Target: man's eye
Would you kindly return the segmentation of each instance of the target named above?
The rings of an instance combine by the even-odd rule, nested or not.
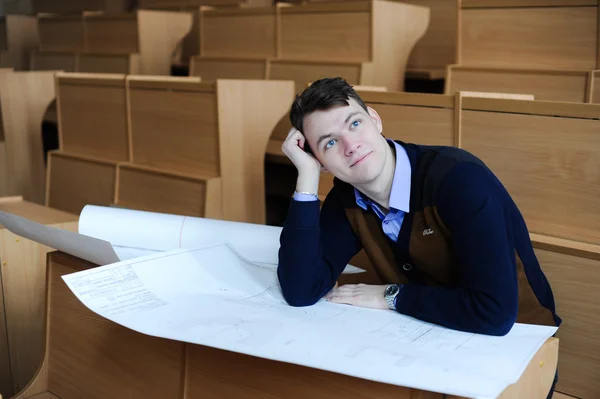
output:
[[[353,127],[357,127],[359,126],[361,122],[360,120],[355,120],[357,121],[352,122],[351,126]]]
[[[330,148],[335,144],[335,140],[333,139],[331,140],[330,140],[326,143],[325,148],[326,150]]]

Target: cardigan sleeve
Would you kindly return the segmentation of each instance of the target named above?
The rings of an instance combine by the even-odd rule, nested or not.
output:
[[[309,201],[305,202],[292,200],[280,237],[279,261],[277,273],[284,298],[291,306],[308,306],[314,304],[333,288],[338,278],[350,260],[362,247],[347,218],[342,204],[340,190],[334,187],[325,200],[320,211],[320,201]]]

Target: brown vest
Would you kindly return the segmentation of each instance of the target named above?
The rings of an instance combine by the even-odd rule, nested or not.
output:
[[[410,212],[406,214],[402,225],[408,224],[401,232],[397,243],[393,243],[385,234],[381,227],[381,221],[372,210],[365,211],[355,203],[352,186],[339,182],[335,183],[348,186],[343,189],[346,215],[355,233],[359,238],[374,270],[383,284],[408,282],[405,272],[411,272],[411,282],[429,286],[442,286],[451,288],[457,286],[458,266],[453,249],[451,232],[446,228],[433,202],[437,188],[448,171],[462,159],[440,153],[439,147],[421,147],[421,153],[413,166],[413,176],[411,185]],[[551,311],[540,304],[529,283],[525,273],[523,263],[515,251],[518,282],[519,300],[517,322],[522,323],[555,326],[555,322]]]

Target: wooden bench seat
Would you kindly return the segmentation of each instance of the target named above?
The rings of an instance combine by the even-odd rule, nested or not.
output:
[[[43,358],[44,344],[42,338],[44,333],[45,285],[45,274],[46,254],[50,249],[33,241],[16,236],[0,225],[0,394],[7,398],[23,389],[35,375]],[[6,212],[32,220],[38,223],[71,231],[77,231],[78,216],[25,201],[20,197],[0,197],[0,211]]]
[[[293,99],[294,82],[234,80],[218,80],[212,83],[202,83],[200,78],[118,75],[59,74],[57,79],[58,97],[60,151],[52,154],[48,177],[47,205],[79,213],[86,202],[101,205],[115,204],[139,209],[259,223],[265,223],[264,179],[264,154],[271,131]],[[103,186],[89,184],[90,180],[101,180]],[[79,164],[78,172],[68,172]]]
[[[74,71],[91,71],[113,72],[116,63],[120,62],[119,68],[122,74],[137,70],[143,75],[170,75],[172,53],[192,27],[192,13],[146,10],[139,10],[133,13],[112,14],[92,13],[85,13],[77,15],[42,15],[38,16],[39,36],[39,52],[35,52],[33,64],[37,69],[45,67],[44,60],[48,63],[52,59],[55,66],[58,59],[55,53],[63,53],[62,63],[72,65],[63,54],[68,53],[73,57]],[[102,70],[102,66],[112,70]],[[131,55],[135,55],[135,59],[130,59]],[[106,56],[98,60],[102,55]]]
[[[354,396],[377,399],[393,398],[398,399],[419,398],[440,399],[446,395],[375,382],[288,363],[273,361],[257,357],[145,335],[118,325],[90,311],[68,289],[61,276],[96,266],[63,253],[55,252],[48,257],[48,279],[45,348],[45,358],[36,377],[26,389],[13,398],[18,399],[30,398],[43,393],[56,395],[62,399],[119,397],[175,399],[184,398],[211,397],[215,398],[241,396],[250,398],[279,397],[294,399],[325,396],[338,399]],[[501,397],[505,399],[542,397],[550,385],[554,371],[552,366],[556,361],[558,339],[552,338],[545,343],[532,360],[519,381],[507,389]]]

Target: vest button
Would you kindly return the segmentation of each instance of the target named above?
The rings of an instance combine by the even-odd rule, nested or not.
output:
[[[412,265],[411,265],[407,263],[406,263],[401,267],[406,271],[408,271],[412,270]]]

